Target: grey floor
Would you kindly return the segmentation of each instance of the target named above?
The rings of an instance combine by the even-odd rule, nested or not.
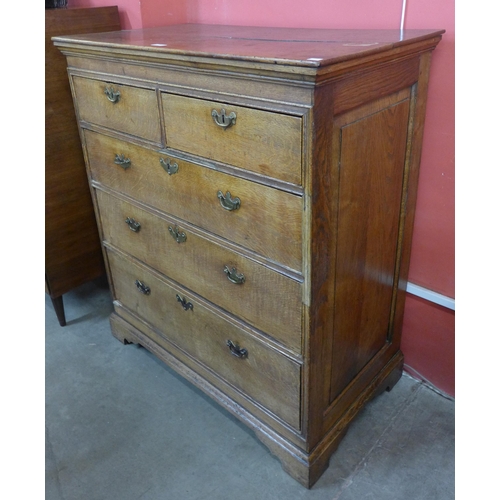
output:
[[[455,498],[455,403],[405,374],[392,391],[375,398],[357,417],[330,462],[330,466],[311,490],[306,490],[286,474],[279,463],[247,428],[142,348],[135,345],[124,346],[111,335],[108,319],[112,306],[105,280],[97,280],[64,295],[67,326],[60,328],[50,301],[46,295],[46,496],[46,500],[282,500],[308,499],[323,500],[440,500]]]

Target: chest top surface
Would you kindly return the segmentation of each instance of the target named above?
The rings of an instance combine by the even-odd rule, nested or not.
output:
[[[252,27],[240,26],[188,24],[96,34],[54,37],[56,45],[76,44],[85,47],[98,47],[118,50],[127,47],[158,55],[165,54],[214,58],[285,65],[291,65],[308,68],[316,68],[385,51],[437,37],[444,33],[444,30],[366,30]]]

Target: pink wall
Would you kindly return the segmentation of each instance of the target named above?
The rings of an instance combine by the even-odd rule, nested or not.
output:
[[[455,118],[454,69],[455,31],[454,26],[455,0],[407,0],[405,28],[444,28],[446,33],[433,55],[416,215],[409,279],[413,283],[454,298],[454,156]],[[69,5],[80,6],[118,5],[122,16],[124,29],[156,26],[183,22],[272,26],[330,28],[400,28],[402,0],[271,0],[99,0],[69,0]],[[417,299],[410,298],[406,307],[403,335],[403,345],[408,371],[414,368],[426,379],[449,394],[454,395],[454,364],[448,361],[454,357],[454,312]],[[443,369],[435,369],[443,359],[447,360]],[[439,327],[433,328],[429,318]]]
[[[455,319],[454,314],[438,305],[430,303],[418,297],[407,295],[403,327],[403,333],[401,349],[405,357],[405,370],[416,378],[423,378],[430,381],[444,393],[454,396],[455,392],[455,337],[454,333]]]
[[[295,27],[336,28],[399,28],[400,6],[400,0],[351,0],[347,1],[331,0],[312,0],[307,2],[296,0],[240,0],[236,2],[229,0],[186,0],[189,10],[190,22],[205,23]]]

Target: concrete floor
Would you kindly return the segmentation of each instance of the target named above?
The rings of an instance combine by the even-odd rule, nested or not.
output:
[[[246,427],[142,348],[135,345],[124,346],[111,335],[108,318],[112,308],[108,288],[102,279],[80,287],[64,296],[67,326],[60,327],[47,295],[46,304],[46,500],[288,500],[303,499],[326,500],[442,500],[455,498],[455,404],[407,375],[403,376],[394,389],[370,402],[355,420],[330,462],[330,466],[311,490],[303,488],[283,471],[280,464]]]

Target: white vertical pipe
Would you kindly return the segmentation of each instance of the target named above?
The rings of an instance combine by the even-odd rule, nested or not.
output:
[[[406,0],[402,0],[402,10],[401,14],[400,31],[400,40],[404,39],[403,38],[403,34],[405,18],[406,8]]]

